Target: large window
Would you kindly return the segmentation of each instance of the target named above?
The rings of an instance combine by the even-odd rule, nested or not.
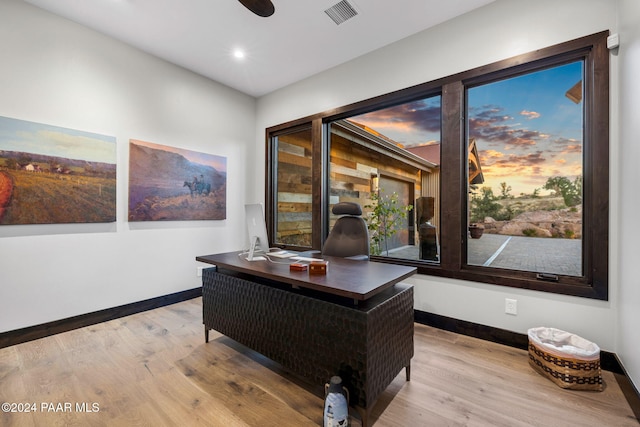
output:
[[[272,159],[277,164],[273,188],[274,221],[274,232],[270,239],[271,245],[280,245],[312,248],[312,169],[313,157],[311,149],[311,126],[305,126],[298,129],[291,130],[273,136],[272,143]]]
[[[439,199],[440,131],[441,121],[440,94],[330,122],[330,181],[330,205],[343,201],[358,202],[363,208],[370,234],[370,252],[375,256],[412,260],[438,261]]]
[[[580,60],[564,64],[552,66],[528,73],[469,87],[466,92],[467,129],[470,143],[469,158],[469,192],[468,214],[471,240],[467,244],[467,261],[471,265],[536,272],[543,278],[554,280],[560,275],[583,276],[582,253],[583,228],[582,205],[584,118],[582,89],[584,61]]]
[[[320,248],[334,221],[329,208],[338,201],[355,201],[363,206],[371,237],[371,251],[373,260],[418,266],[419,273],[601,299],[608,299],[608,105],[609,65],[606,31],[464,72],[308,118],[267,129],[268,153],[267,217],[272,241],[283,246]]]

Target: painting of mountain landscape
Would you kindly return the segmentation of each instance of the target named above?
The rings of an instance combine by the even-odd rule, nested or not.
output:
[[[114,222],[116,218],[116,137],[108,136],[0,116],[0,225],[92,223]]]
[[[226,157],[181,149],[137,140],[130,140],[129,149],[129,221],[215,220],[226,220]]]

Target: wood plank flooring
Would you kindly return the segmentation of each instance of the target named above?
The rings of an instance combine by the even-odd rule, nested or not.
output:
[[[322,386],[313,387],[288,374],[278,365],[228,338],[212,331],[209,344],[204,343],[201,298],[187,301],[11,347],[0,349],[0,403],[14,403],[13,409],[24,412],[0,412],[0,426],[322,426]],[[415,324],[415,349],[410,382],[405,382],[403,370],[386,390],[374,408],[371,418],[375,426],[563,426],[639,426],[612,373],[604,371],[605,391],[597,393],[563,390],[530,369],[526,351],[512,348]],[[354,411],[352,426],[361,426]]]

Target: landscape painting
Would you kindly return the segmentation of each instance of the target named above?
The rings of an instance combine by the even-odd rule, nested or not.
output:
[[[213,220],[226,220],[226,157],[203,153],[135,140],[130,140],[129,149],[129,221]]]
[[[0,225],[37,224],[98,223],[114,222],[116,218],[116,137],[103,135],[0,116]]]

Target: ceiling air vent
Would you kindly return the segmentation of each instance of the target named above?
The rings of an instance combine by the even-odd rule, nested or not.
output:
[[[340,2],[325,10],[325,13],[338,25],[354,17],[358,14],[353,5],[346,0],[339,1]]]

